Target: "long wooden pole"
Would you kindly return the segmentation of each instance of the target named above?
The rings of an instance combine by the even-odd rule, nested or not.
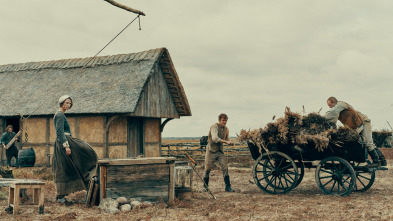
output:
[[[141,15],[145,16],[145,14],[141,11],[134,9],[133,9],[129,7],[118,3],[112,0],[103,0],[115,6],[123,9],[130,12]]]

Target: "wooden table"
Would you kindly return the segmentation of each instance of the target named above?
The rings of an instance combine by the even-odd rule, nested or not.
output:
[[[14,215],[18,213],[20,207],[38,207],[38,211],[40,215],[44,213],[44,189],[45,183],[39,180],[34,180],[12,179],[7,179],[7,181],[1,180],[0,178],[0,183],[8,182],[9,188],[9,197],[8,201],[9,207],[13,207],[13,213]],[[19,193],[21,189],[32,189],[33,191],[33,204],[24,205],[20,205],[20,200]]]

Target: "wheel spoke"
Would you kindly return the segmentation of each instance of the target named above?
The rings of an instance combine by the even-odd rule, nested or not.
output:
[[[280,169],[280,170],[284,170],[290,167],[292,167],[292,164],[288,164],[288,165],[281,168]]]
[[[292,185],[294,180],[294,178],[292,178],[292,177],[288,175],[288,178],[289,176],[292,180],[291,182],[290,180],[286,178],[285,174],[284,173],[283,178],[285,179],[285,183],[286,182],[288,187],[289,187],[288,183],[289,181],[290,185]]]
[[[330,178],[333,176],[326,176],[322,177],[319,177],[319,179],[323,179]]]
[[[284,174],[296,174],[295,171],[288,171],[286,172],[281,172]]]
[[[342,186],[346,193],[348,190],[348,189],[342,181],[341,181],[338,183]]]
[[[351,183],[347,181],[352,177],[348,176],[348,179],[343,179],[344,181],[345,182],[349,184],[350,186],[351,184]]]
[[[326,183],[322,185],[324,187],[332,181],[334,180],[332,179]]]
[[[334,167],[334,171],[337,171],[338,170],[336,165],[332,159],[331,161]],[[332,167],[332,169],[333,169],[333,168]]]
[[[268,173],[270,174],[266,174],[265,176],[260,179],[257,178],[258,182],[262,180],[263,179],[265,179],[269,177],[270,176],[272,176],[272,173]]]
[[[281,183],[282,188],[285,188],[280,178],[281,176],[281,175],[278,177],[279,183],[278,185],[280,186]]]
[[[334,180],[334,182],[331,188],[330,192],[333,192],[334,186],[335,188],[336,180]]]
[[[271,166],[270,166],[267,164],[266,163],[264,164],[259,163],[260,165],[271,170],[275,169]],[[268,162],[269,162],[269,161],[268,160]]]
[[[270,180],[268,182],[264,188],[265,190],[267,187],[267,186],[271,185],[272,182],[274,178],[274,176],[272,176]]]
[[[273,169],[276,167],[272,164],[272,160],[268,159],[267,160],[268,164],[269,164],[272,166],[269,168]],[[267,163],[266,166],[268,166]]]
[[[274,193],[276,193],[277,182],[277,178],[275,175],[274,180]]]
[[[330,174],[333,174],[333,172],[326,170],[325,170],[321,168],[320,171]]]
[[[289,187],[288,180],[285,175],[284,173],[282,176],[283,177],[286,184],[287,188]]]
[[[363,188],[367,186],[358,178],[357,179],[363,187]]]
[[[367,177],[366,177],[360,174],[359,173],[358,177],[361,177],[365,179],[370,181],[372,179]]]

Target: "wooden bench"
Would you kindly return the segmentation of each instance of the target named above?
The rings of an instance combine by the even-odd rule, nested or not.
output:
[[[9,197],[8,201],[9,207],[13,207],[13,213],[14,215],[18,213],[20,207],[38,207],[38,213],[43,215],[44,211],[44,189],[45,183],[39,180],[14,179],[5,179],[7,180],[0,179],[0,183],[4,183],[7,182],[9,186]],[[33,192],[33,202],[32,204],[20,205],[20,198],[19,193],[21,189],[31,189]]]

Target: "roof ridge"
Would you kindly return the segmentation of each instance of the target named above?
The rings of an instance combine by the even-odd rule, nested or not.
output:
[[[61,59],[57,60],[46,61],[30,62],[1,65],[0,66],[0,73],[7,72],[14,72],[21,71],[42,69],[49,68],[57,69],[80,68],[85,66],[88,67],[92,67],[96,66],[105,65],[118,64],[135,60],[152,60],[159,59],[159,57],[166,48],[162,47],[163,48],[152,49],[144,51],[139,52],[122,54],[110,55],[106,55],[94,57],[76,58]],[[89,62],[88,64],[85,62]]]

